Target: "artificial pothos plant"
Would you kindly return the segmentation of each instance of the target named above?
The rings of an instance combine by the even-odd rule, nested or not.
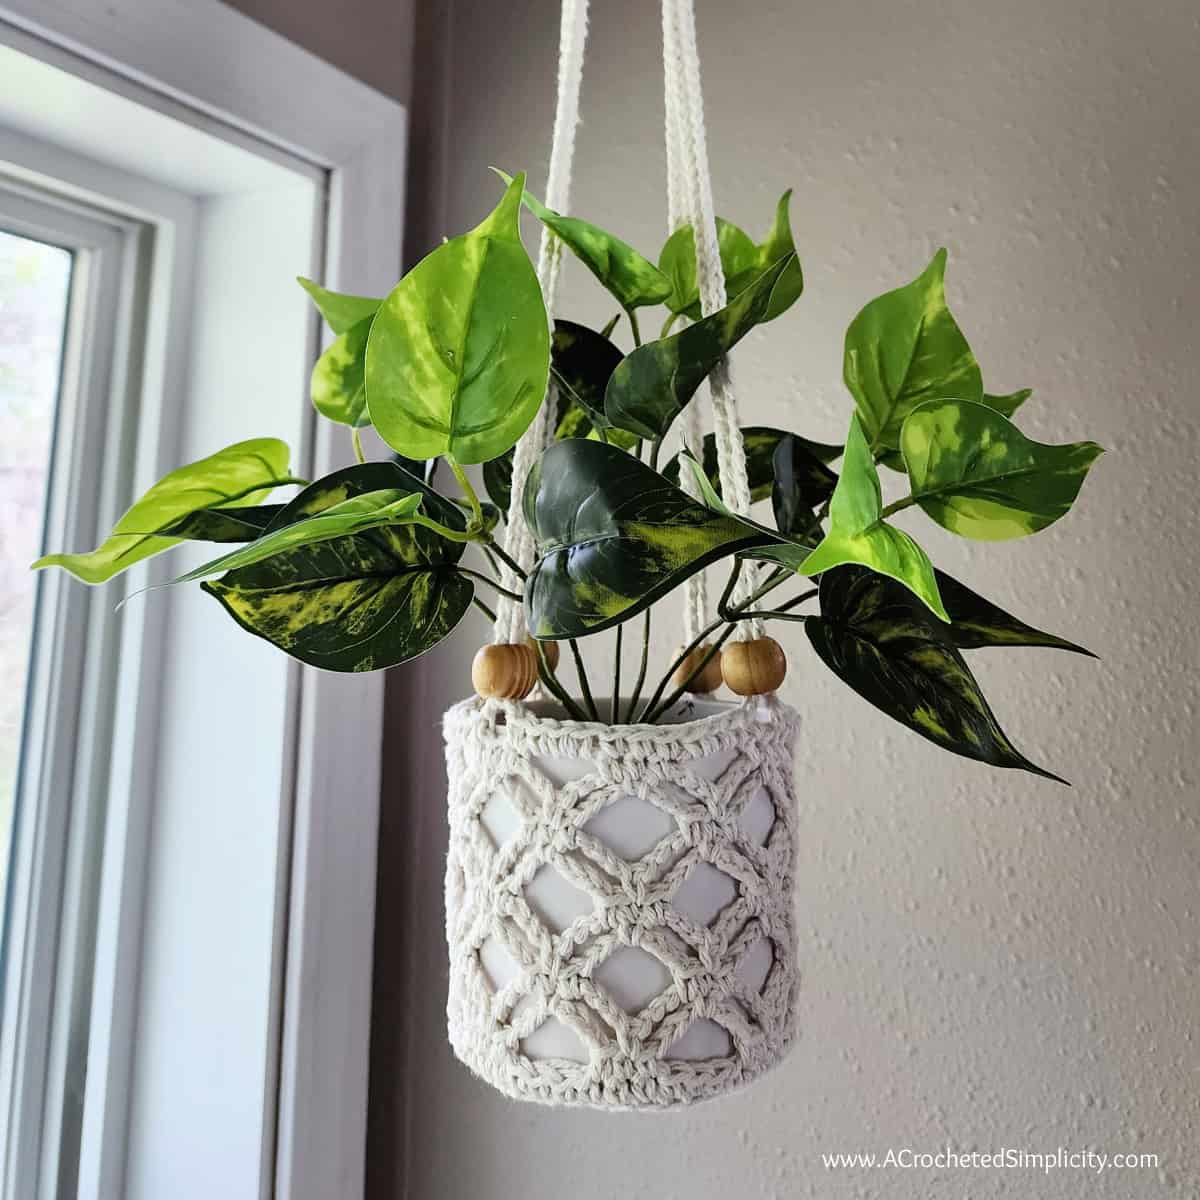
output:
[[[771,525],[731,511],[721,502],[713,438],[674,456],[663,451],[673,423],[718,362],[751,331],[786,314],[804,289],[784,194],[762,242],[722,219],[717,228],[728,303],[709,317],[700,313],[693,232],[686,226],[668,238],[656,264],[595,224],[554,213],[509,177],[498,206],[474,230],[440,244],[381,299],[335,293],[301,279],[335,337],[312,371],[312,400],[321,416],[348,427],[360,462],[311,483],[293,476],[287,445],[270,437],[241,442],[165,476],[130,508],[104,543],[90,553],[48,555],[35,566],[60,566],[93,585],[185,540],[234,545],[173,582],[196,581],[243,627],[307,664],[340,672],[392,668],[432,649],[456,627],[472,605],[491,616],[492,595],[505,589],[500,563],[524,580],[523,599],[540,679],[575,719],[655,723],[686,690],[708,690],[721,679],[713,669],[736,624],[751,617],[801,622],[819,659],[870,703],[943,748],[976,760],[1047,775],[1017,750],[998,724],[962,653],[984,647],[1043,646],[1088,654],[1081,646],[1028,625],[933,566],[921,545],[891,519],[910,508],[962,538],[991,541],[1035,534],[1067,513],[1101,448],[1090,441],[1051,446],[1028,439],[1011,420],[1030,393],[994,394],[945,301],[943,249],[914,281],[867,303],[845,336],[844,380],[855,407],[844,444],[824,444],[775,427],[743,429],[752,497],[771,505]],[[617,313],[602,331],[549,317],[518,227],[523,204],[579,258],[616,301]],[[653,607],[694,573],[725,559],[731,572],[715,619],[652,687],[646,680]],[[513,448],[543,403],[553,403],[555,438],[530,475],[522,502],[538,553],[528,574],[506,556],[495,530],[509,507]],[[621,694],[618,655],[611,703],[595,699],[576,642],[638,618],[641,667],[628,697]],[[364,462],[359,431],[370,424],[396,455],[386,461]],[[559,682],[556,640],[570,643],[578,674],[577,690]],[[658,339],[642,342],[638,313],[659,305],[666,309]],[[884,504],[879,469],[905,477],[904,494]],[[733,603],[734,583],[744,569],[757,572],[750,599]],[[465,468],[479,463],[489,503],[480,499]],[[634,346],[627,354],[611,338],[622,317]],[[280,488],[300,489],[282,502],[265,502]],[[800,592],[777,602],[778,590],[799,581]]]

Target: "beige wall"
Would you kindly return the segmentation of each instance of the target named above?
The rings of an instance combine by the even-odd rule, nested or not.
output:
[[[802,1038],[786,1066],[742,1096],[661,1118],[552,1112],[502,1101],[453,1063],[444,1040],[440,872],[445,834],[437,714],[469,689],[467,663],[484,630],[478,624],[415,671],[394,672],[381,898],[372,1195],[436,1198],[787,1197],[1137,1197],[1199,1190],[1200,807],[1196,742],[1196,473],[1200,420],[1192,369],[1200,256],[1200,32],[1192,0],[1137,5],[1076,0],[844,0],[837,4],[699,2],[699,18],[718,209],[752,229],[764,228],[776,195],[789,185],[809,290],[792,314],[739,349],[736,368],[747,421],[778,423],[827,440],[843,436],[851,407],[840,381],[841,336],[864,300],[915,275],[940,242],[951,248],[950,297],[995,389],[1036,388],[1022,424],[1044,440],[1093,437],[1109,448],[1070,519],[1027,542],[975,546],[909,521],[940,563],[1014,611],[1094,647],[1102,662],[1032,650],[984,653],[973,660],[1001,718],[1022,749],[1074,780],[1073,790],[955,760],[880,717],[827,673],[795,627],[782,635],[793,663],[784,694],[806,717],[798,764],[801,842]],[[477,221],[497,194],[487,164],[526,169],[541,188],[552,112],[556,5],[461,0],[437,6],[418,60],[449,52],[443,109],[424,118],[442,133],[414,165],[425,202],[416,237],[422,248]],[[595,6],[578,162],[576,209],[656,252],[665,226],[656,5],[627,2]],[[1164,1174],[1051,1175],[824,1172],[821,1152],[943,1147],[1144,1151],[1161,1154]],[[574,263],[565,286],[567,314],[600,322],[611,307]]]

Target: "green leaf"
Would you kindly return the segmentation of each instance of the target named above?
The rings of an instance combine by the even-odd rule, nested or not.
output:
[[[162,531],[163,535],[182,540],[193,540],[220,543],[237,543],[251,541],[261,535],[272,521],[284,510],[284,504],[254,506],[240,509],[215,507],[198,510],[172,523]]]
[[[808,447],[802,439],[787,434],[776,446],[772,463],[773,470],[772,505],[777,528],[784,533],[806,539],[819,535],[821,526],[815,512],[833,495],[838,478]]]
[[[365,372],[365,358],[369,335],[374,319],[373,315],[363,319],[337,338],[318,358],[311,375],[310,392],[312,402],[317,411],[330,420],[353,427],[361,427],[371,424],[366,411]]]
[[[275,529],[236,550],[223,555],[177,577],[172,583],[190,582],[257,563],[278,554],[338,538],[347,537],[381,527],[409,523],[421,506],[422,495],[391,489],[382,489],[358,495],[331,506],[315,515]]]
[[[606,391],[605,411],[611,424],[649,440],[661,438],[718,362],[761,320],[771,301],[772,292],[792,260],[786,258],[776,263],[723,309],[665,339],[649,342],[627,355],[613,372]]]
[[[769,427],[749,426],[741,429],[746,457],[748,478],[752,501],[756,502],[770,497],[775,478],[774,454],[781,441],[791,437],[821,462],[828,462],[842,454],[842,447],[811,442],[781,430]],[[709,434],[703,438],[702,451],[703,468],[709,481],[720,495],[720,488],[715,435]],[[678,482],[680,472],[678,456],[674,456],[663,469],[663,475],[672,482]]]
[[[694,230],[689,223],[675,230],[664,245],[659,258],[659,268],[671,282],[672,292],[665,302],[670,311],[698,320],[702,315],[698,288]],[[727,299],[733,299],[732,281],[748,272],[752,275],[758,262],[758,250],[749,235],[732,223],[718,216],[716,222],[720,258],[727,291]]]
[[[1020,769],[1061,782],[1066,782],[1032,763],[1017,751],[999,725],[970,670],[952,642],[950,627],[933,620],[907,589],[874,572],[853,566],[827,571],[820,580],[820,616],[807,618],[804,627],[817,653],[830,669],[879,710],[948,751],[999,767]]]
[[[789,208],[791,193],[785,192],[778,203],[772,226],[763,242],[756,245],[744,231],[719,216],[716,220],[719,253],[725,282],[727,302],[733,300],[766,270],[780,260],[796,254],[790,225]],[[689,224],[675,230],[660,253],[660,268],[672,282],[672,293],[665,303],[672,312],[681,313],[693,320],[699,320],[702,315],[698,289],[694,231]],[[803,291],[803,274],[798,258],[793,257],[761,319],[764,323],[773,320],[793,304]]]
[[[414,267],[383,302],[372,326],[366,353],[367,409],[378,433],[394,449],[411,459],[425,459],[448,454],[465,464],[495,459],[516,443],[543,401],[549,371],[549,334],[547,317],[535,272],[520,241],[518,221],[523,175],[510,186],[497,208],[475,230],[444,243]]]
[[[1047,445],[1028,439],[1007,418],[983,404],[955,399],[925,403],[910,414],[903,428],[901,444],[914,499],[930,517],[949,531],[978,540],[1005,540],[1038,532],[1063,516],[1071,507],[1093,462],[1104,451],[1093,442]]]
[[[296,277],[299,283],[310,296],[332,331],[337,335],[343,334],[362,321],[374,315],[382,303],[382,299],[332,292],[304,277]]]
[[[569,638],[599,632],[635,616],[708,563],[771,538],[745,521],[706,509],[628,453],[606,443],[570,439],[550,446],[531,476],[524,495],[525,516],[537,540],[539,557],[527,580],[525,595],[529,627],[536,638]]]
[[[984,393],[981,399],[983,404],[1010,419],[1032,394],[1032,389],[1025,388],[1007,395],[996,395]]]
[[[921,403],[950,396],[979,401],[983,395],[982,376],[976,359],[947,307],[944,294],[945,250],[938,250],[928,268],[914,282],[871,301],[852,321],[845,337],[844,380],[854,398],[871,450],[877,455],[899,448],[900,428],[908,414]]]
[[[548,208],[526,190],[523,195],[523,203],[542,223],[552,230],[626,310],[661,303],[671,294],[671,283],[653,264],[625,242],[604,230],[586,221],[561,215]],[[511,187],[513,178],[497,170],[498,175]]]
[[[949,637],[958,649],[970,649],[1000,646],[1027,646],[1056,648],[1096,658],[1092,652],[1079,645],[1027,625],[940,570],[935,570],[938,589],[950,618]]]
[[[502,514],[507,514],[510,503],[513,466],[513,453],[511,449],[503,455],[483,464],[482,475],[486,493]]]
[[[298,482],[289,475],[288,464],[290,453],[286,444],[276,438],[258,438],[236,443],[208,457],[175,470],[156,483],[122,516],[105,542],[91,553],[47,555],[33,564],[34,569],[58,565],[88,584],[103,583],[136,563],[178,544],[179,537],[164,534],[169,527],[192,513],[218,505],[227,507],[250,506],[267,496],[275,487]]]
[[[852,419],[844,454],[842,472],[832,496],[829,513],[830,529],[814,551],[800,560],[785,548],[772,554],[775,559],[792,566],[802,574],[812,576],[844,564],[857,563],[904,584],[945,622],[949,620],[939,595],[932,565],[922,549],[909,535],[883,520],[879,480],[859,419],[856,415]]]
[[[464,547],[418,525],[393,525],[292,549],[202,584],[244,628],[302,661],[332,671],[367,671],[393,666],[420,655],[440,642],[465,615],[474,593],[471,581],[456,569]],[[420,480],[391,463],[371,463],[341,470],[312,485],[281,512],[277,525],[286,526],[298,516],[323,511],[355,496],[387,488],[421,494],[424,511],[445,526],[465,529],[465,518],[455,505],[433,492]]]
[[[556,320],[551,348],[551,372],[562,398],[571,401],[583,411],[591,425],[596,428],[608,428],[604,408],[605,389],[614,370],[623,358],[622,352],[607,338],[584,326],[570,321]],[[575,427],[571,435],[587,436]]]

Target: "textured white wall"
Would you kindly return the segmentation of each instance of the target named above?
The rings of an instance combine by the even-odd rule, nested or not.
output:
[[[1132,1197],[1200,1194],[1200,799],[1196,715],[1197,463],[1200,415],[1191,365],[1200,261],[1200,23],[1193,0],[1134,5],[1092,0],[843,0],[838,4],[698,4],[718,209],[753,230],[765,228],[777,193],[794,185],[793,213],[808,289],[794,312],[738,350],[737,373],[747,422],[782,424],[825,440],[841,439],[852,408],[840,380],[842,332],[863,301],[916,275],[938,243],[950,247],[949,296],[995,390],[1036,388],[1020,422],[1044,441],[1091,437],[1108,447],[1070,518],[1032,539],[990,547],[958,541],[919,518],[908,522],[940,564],[1016,613],[1095,648],[1103,662],[1038,650],[980,652],[972,659],[1002,721],[1023,750],[1075,781],[1073,790],[951,758],[877,714],[825,670],[796,626],[783,633],[792,664],[784,695],[807,719],[797,765],[801,801],[799,906],[805,973],[799,1046],[779,1072],[742,1095],[675,1116],[565,1114],[503,1102],[452,1062],[444,1040],[440,873],[444,836],[439,767],[424,765],[426,811],[415,824],[412,899],[425,929],[390,1017],[407,1028],[411,1126],[396,1152],[415,1198],[797,1197]],[[472,225],[497,194],[486,164],[528,169],[540,189],[548,152],[556,5],[459,0],[453,12],[444,163],[446,233]],[[655,254],[664,231],[657,5],[627,2],[596,5],[578,160],[577,209]],[[821,1152],[943,1148],[1144,1151],[1160,1154],[1162,1171],[1107,1175],[824,1171]],[[433,713],[464,692],[481,625],[410,678],[395,729],[433,739]],[[601,322],[611,307],[576,263],[564,288],[569,314]]]

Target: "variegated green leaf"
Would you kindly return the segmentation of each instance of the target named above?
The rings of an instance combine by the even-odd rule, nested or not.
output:
[[[163,535],[183,540],[207,541],[217,543],[238,543],[251,541],[260,536],[285,508],[282,504],[250,506],[242,509],[215,507],[198,510],[172,523],[162,531]]]
[[[951,532],[981,540],[1005,540],[1037,532],[1062,517],[1071,507],[1093,462],[1104,451],[1092,441],[1051,446],[1028,439],[1007,418],[983,404],[958,400],[931,401],[914,410],[905,422],[900,440],[914,499],[931,518]]]
[[[820,581],[820,616],[807,618],[804,627],[815,650],[830,669],[881,711],[948,751],[999,767],[1020,769],[1065,783],[1020,755],[1002,730],[967,665],[952,642],[950,627],[933,620],[907,589],[874,572],[850,565],[825,572]]]
[[[771,497],[775,476],[774,454],[781,441],[790,438],[821,463],[832,461],[842,453],[843,447],[813,442],[771,427],[749,426],[741,429],[747,465],[747,472],[752,501],[756,502]],[[702,461],[707,478],[720,495],[720,485],[715,436],[710,433],[703,438]],[[663,469],[663,475],[672,482],[677,482],[680,476],[679,459],[673,456]]]
[[[373,529],[410,523],[421,506],[421,494],[391,489],[382,489],[358,495],[331,506],[317,514],[274,529],[241,547],[178,576],[172,583],[190,582],[252,565],[282,553],[323,542],[364,533]]]
[[[549,447],[531,476],[524,495],[525,516],[537,540],[539,557],[527,580],[525,598],[529,628],[537,638],[569,638],[599,632],[635,616],[708,563],[771,537],[744,521],[706,509],[631,455],[606,443],[569,439]]]
[[[362,321],[374,315],[382,303],[382,299],[333,292],[304,277],[296,277],[299,283],[310,296],[332,331],[340,336]]]
[[[761,320],[771,301],[772,293],[792,260],[786,258],[777,262],[724,308],[668,338],[650,342],[628,354],[613,372],[606,391],[605,411],[611,424],[646,439],[660,439],[718,362]]]
[[[671,282],[672,292],[664,302],[672,312],[685,315],[695,321],[701,317],[694,232],[690,224],[680,226],[671,234],[660,253],[659,268]],[[732,223],[717,216],[718,246],[728,299],[733,299],[732,282],[748,272],[753,273],[758,260],[758,249],[749,235]]]
[[[196,511],[216,506],[228,507],[251,506],[268,495],[274,488],[299,482],[288,471],[290,451],[284,442],[268,437],[236,443],[208,457],[175,470],[156,483],[122,516],[105,542],[89,553],[47,555],[33,564],[34,569],[58,565],[88,584],[103,583],[136,563],[178,544],[179,538],[164,531]]]
[[[371,424],[367,412],[364,374],[366,349],[374,315],[360,321],[338,337],[319,357],[312,371],[310,386],[311,399],[316,410],[329,420],[352,427],[361,427]]]
[[[560,436],[587,436],[588,429],[580,429],[576,420],[568,432],[561,432],[563,400],[571,401],[584,414],[593,428],[608,428],[604,407],[605,390],[612,373],[623,357],[622,352],[607,338],[586,327],[570,321],[556,320],[551,347],[551,373],[560,394]]]
[[[790,226],[789,207],[791,193],[789,189],[779,200],[772,226],[763,242],[756,245],[744,231],[719,216],[716,221],[719,252],[725,283],[727,301],[731,301],[778,260],[791,256],[790,265],[781,278],[761,319],[764,323],[773,320],[793,304],[803,291],[803,277]],[[694,230],[686,224],[675,231],[664,246],[659,262],[660,268],[672,282],[672,293],[666,302],[671,311],[699,320],[701,315],[697,278]]]
[[[392,666],[426,652],[451,632],[471,605],[472,582],[456,569],[464,547],[416,524],[385,527],[289,550],[200,585],[217,599],[240,625],[302,661],[321,668],[340,671],[367,671]],[[278,517],[277,528],[366,492],[394,488],[422,495],[424,511],[443,525],[462,530],[466,522],[461,510],[392,463],[371,463],[338,471],[308,488]]]
[[[559,214],[548,208],[526,190],[523,195],[524,204],[542,223],[552,230],[584,264],[625,310],[631,310],[641,306],[663,303],[670,294],[671,284],[658,268],[628,244],[604,230],[584,220]],[[511,177],[497,170],[501,178],[511,185]]]
[[[949,636],[954,645],[960,649],[1025,646],[1055,648],[1095,657],[1092,652],[1077,644],[1037,629],[1021,621],[940,570],[935,570],[938,588],[950,619]]]
[[[846,333],[844,357],[844,380],[855,400],[862,426],[874,455],[899,448],[900,429],[907,415],[921,403],[950,396],[979,401],[983,395],[982,378],[977,361],[945,303],[944,284],[946,250],[939,250],[926,270],[914,282],[871,301],[853,320]]]
[[[549,330],[537,277],[520,240],[518,222],[523,175],[511,185],[497,208],[474,231],[446,242],[415,266],[384,301],[372,324],[366,355],[367,410],[378,433],[393,449],[412,459],[425,459],[449,453],[461,463],[480,463],[500,456],[519,439],[543,400],[549,371]]]
[[[856,563],[894,579],[908,588],[945,622],[949,620],[940,598],[932,564],[918,544],[903,531],[883,521],[880,482],[857,414],[852,418],[843,458],[842,471],[830,501],[829,531],[810,554],[789,546],[767,547],[754,555],[780,562],[809,577],[845,564]]]
[[[808,447],[802,439],[788,434],[777,443],[772,462],[773,471],[772,506],[777,528],[782,532],[806,540],[820,535],[820,526],[816,511],[833,495],[838,477]]]

